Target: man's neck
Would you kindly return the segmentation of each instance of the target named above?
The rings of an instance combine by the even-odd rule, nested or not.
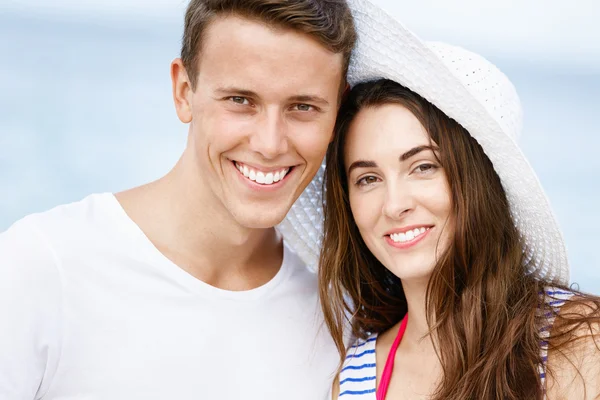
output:
[[[221,205],[216,203],[207,188],[187,175],[180,162],[168,175],[150,184],[117,194],[117,198],[129,216],[140,228],[159,251],[181,268],[200,280],[217,287],[229,290],[248,290],[262,285],[272,279],[281,266],[283,255],[282,241],[274,228],[262,229],[250,229],[239,225]]]

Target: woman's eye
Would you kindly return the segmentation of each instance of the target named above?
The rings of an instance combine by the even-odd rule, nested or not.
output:
[[[437,170],[438,166],[434,164],[429,163],[425,163],[418,166],[414,169],[415,172],[423,174],[433,172],[436,168]]]
[[[358,180],[357,183],[358,186],[367,186],[376,183],[378,179],[374,176],[367,176]]]

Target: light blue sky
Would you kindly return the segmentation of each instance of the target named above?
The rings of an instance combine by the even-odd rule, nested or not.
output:
[[[158,178],[174,164],[183,149],[187,128],[177,120],[171,100],[169,62],[178,55],[184,1],[157,0],[150,5],[140,0],[115,1],[57,1],[21,0],[8,2],[9,10],[0,15],[0,188],[0,231],[28,213],[42,211],[59,204],[78,200],[92,192],[117,191]],[[600,15],[600,7],[589,0],[575,1],[578,6],[564,11],[557,1],[510,2],[458,0],[450,8],[447,2],[387,2],[389,9],[425,38],[449,41],[477,51],[498,65],[513,81],[521,96],[525,110],[525,127],[521,144],[546,189],[566,238],[572,267],[571,278],[584,290],[600,293],[600,253],[594,247],[600,245],[598,198],[600,194],[600,160],[597,156],[600,140],[597,116],[600,109],[600,30],[589,15]]]

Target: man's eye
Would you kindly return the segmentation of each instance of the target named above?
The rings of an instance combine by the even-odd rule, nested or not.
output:
[[[230,100],[237,104],[244,105],[249,104],[249,100],[244,97],[238,96],[233,96],[229,98],[231,99]]]
[[[314,107],[310,105],[306,104],[298,104],[296,105],[295,106],[298,111],[308,112],[315,108]]]

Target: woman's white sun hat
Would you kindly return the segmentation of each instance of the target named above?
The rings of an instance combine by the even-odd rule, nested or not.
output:
[[[478,141],[491,161],[502,182],[510,203],[513,218],[525,241],[528,260],[533,260],[530,274],[562,284],[569,284],[569,268],[564,241],[546,196],[535,173],[516,143],[522,127],[522,109],[516,90],[506,76],[483,57],[461,48],[438,42],[424,42],[388,14],[368,0],[349,0],[359,38],[351,60],[348,76],[349,85],[382,78],[393,80],[419,94],[462,125]],[[322,199],[323,167],[295,204],[279,228],[288,243],[309,266],[317,267],[322,231]]]

